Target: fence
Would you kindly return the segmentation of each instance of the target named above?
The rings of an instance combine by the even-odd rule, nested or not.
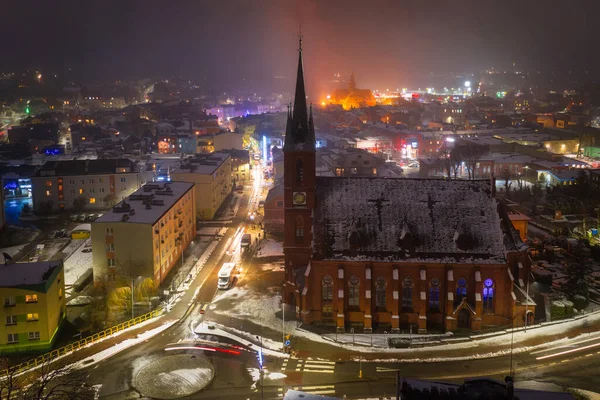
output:
[[[66,355],[85,347],[90,344],[97,342],[116,333],[156,317],[160,315],[163,310],[159,308],[151,312],[142,315],[109,328],[97,333],[91,335],[42,355],[12,367],[13,373],[19,373],[52,361],[59,357]],[[8,371],[3,371],[1,376],[6,376]]]

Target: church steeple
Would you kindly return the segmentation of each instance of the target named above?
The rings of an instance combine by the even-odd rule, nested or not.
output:
[[[293,110],[292,114],[288,117],[284,150],[290,150],[294,149],[299,150],[314,150],[315,142],[314,128],[309,118],[307,105],[303,70],[302,47],[302,34],[299,37],[299,53],[297,73]]]

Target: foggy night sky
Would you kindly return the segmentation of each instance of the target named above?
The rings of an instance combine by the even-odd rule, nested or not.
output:
[[[87,79],[103,79],[181,75],[213,82],[231,82],[243,79],[259,82],[272,80],[273,76],[291,77],[295,71],[298,27],[301,22],[304,36],[305,66],[309,86],[316,90],[337,71],[345,75],[354,70],[359,87],[379,88],[416,82],[431,73],[474,72],[493,66],[508,69],[514,60],[521,69],[600,72],[599,34],[595,20],[600,7],[595,1],[515,0],[368,0],[233,0],[157,1],[153,0],[15,1],[2,0],[0,34],[3,39],[0,55],[0,70],[27,67],[51,68],[59,72],[72,66]]]

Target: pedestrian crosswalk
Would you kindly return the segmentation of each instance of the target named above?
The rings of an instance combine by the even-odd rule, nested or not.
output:
[[[334,385],[309,385],[305,386],[295,386],[286,388],[286,389],[282,388],[278,388],[278,397],[283,397],[285,393],[288,389],[291,389],[317,395],[328,395],[335,394],[335,389]]]
[[[298,372],[310,373],[333,374],[335,369],[335,362],[331,361],[305,360],[301,359],[285,359],[282,364],[280,371],[284,373],[293,371]]]

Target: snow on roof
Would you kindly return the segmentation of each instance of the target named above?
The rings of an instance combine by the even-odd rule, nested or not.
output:
[[[315,234],[313,243],[315,258],[346,260],[402,260],[409,262],[505,263],[504,237],[497,208],[497,202],[492,199],[491,181],[477,181],[418,179],[317,177],[317,204],[313,225]],[[403,231],[410,233],[402,236]]]
[[[51,275],[50,271],[54,270],[54,268],[61,265],[62,261],[49,261],[45,262],[16,263],[0,266],[0,287],[14,287],[24,285],[37,285],[43,283],[48,280]]]
[[[205,154],[197,154],[193,157],[186,158],[179,166],[171,171],[171,175],[181,173],[187,173],[204,174],[209,175],[214,173],[231,155],[224,152],[214,152],[216,153]]]
[[[149,224],[153,224],[157,221],[186,193],[193,188],[194,184],[185,182],[171,182],[162,184],[150,183],[143,186],[117,205],[110,211],[98,218],[94,223],[106,223],[115,222]]]

